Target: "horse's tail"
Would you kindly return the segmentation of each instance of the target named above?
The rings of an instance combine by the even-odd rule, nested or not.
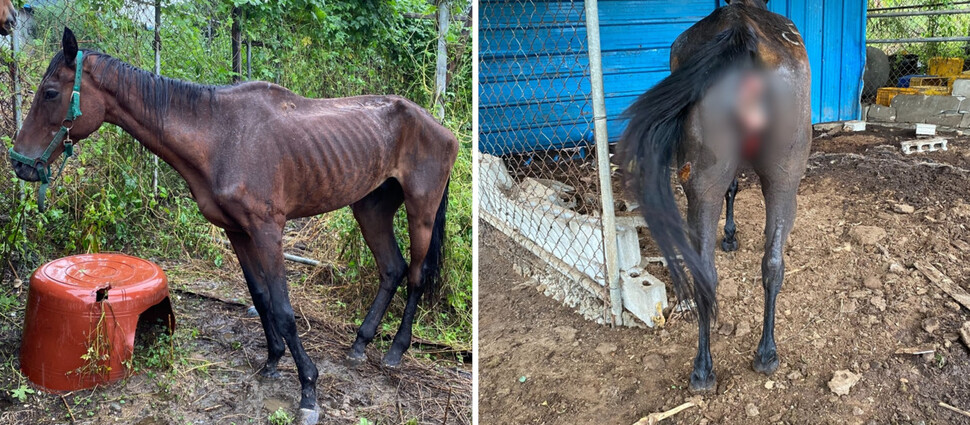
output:
[[[703,98],[708,89],[741,64],[757,61],[757,40],[751,29],[746,26],[739,26],[721,32],[666,78],[637,99],[623,114],[630,121],[621,138],[619,153],[629,186],[639,199],[641,211],[652,235],[667,263],[678,299],[682,302],[691,299],[695,301],[698,313],[714,318],[717,313],[715,290],[716,278],[712,271],[704,268],[699,254],[689,243],[671,186],[669,168],[685,129],[685,123],[694,106]],[[690,287],[684,267],[685,263],[694,279],[694,287]]]
[[[424,297],[425,303],[432,303],[438,299],[438,294],[441,284],[441,273],[444,257],[445,233],[446,217],[449,194],[448,187],[450,184],[450,178],[446,185],[436,214],[429,246],[422,269],[422,279],[425,293]]]

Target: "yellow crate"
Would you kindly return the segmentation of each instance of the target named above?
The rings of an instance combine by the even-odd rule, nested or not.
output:
[[[952,58],[934,57],[929,60],[929,74],[944,77],[949,77],[959,75],[963,72],[964,63],[964,59],[960,58]]]
[[[951,92],[954,84],[956,80],[959,80],[970,79],[970,71],[966,71],[961,74],[949,77],[947,85]]]
[[[891,106],[891,101],[896,95],[903,94],[919,94],[919,90],[912,88],[905,88],[885,87],[883,88],[879,88],[877,92],[876,103],[885,106]]]
[[[950,90],[946,87],[926,86],[922,87],[915,87],[919,94],[930,96],[937,95],[945,96],[950,94]]]
[[[913,77],[910,81],[910,87],[944,87],[948,85],[949,78],[946,77],[937,77]],[[955,76],[950,78],[956,78]]]

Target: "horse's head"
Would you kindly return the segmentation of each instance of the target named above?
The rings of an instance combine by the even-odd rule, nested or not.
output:
[[[11,1],[13,0],[0,0],[0,35],[10,35],[16,24],[16,18],[17,12]]]
[[[81,62],[77,61],[79,51],[77,41],[70,29],[65,28],[62,44],[62,51],[57,53],[51,61],[45,74],[38,87],[29,111],[19,132],[15,137],[14,147],[11,152],[11,163],[18,177],[27,181],[41,181],[39,166],[50,166],[65,150],[64,141],[70,140],[77,141],[85,138],[98,129],[104,121],[105,113],[105,103],[95,84],[90,80],[89,72],[84,72],[83,62],[88,57],[82,56]],[[81,114],[71,113],[75,83],[77,76],[81,75],[77,101]],[[59,136],[66,136],[62,141],[58,141]],[[66,134],[60,134],[63,129],[67,130]]]

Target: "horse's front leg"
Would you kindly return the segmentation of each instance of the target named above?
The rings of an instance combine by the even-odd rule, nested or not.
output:
[[[267,290],[268,296],[268,313],[267,318],[288,347],[296,364],[301,385],[300,416],[301,425],[317,424],[320,412],[317,405],[316,384],[318,373],[316,366],[306,353],[298,335],[295,322],[294,312],[290,302],[285,274],[282,244],[282,219],[278,224],[274,222],[260,224],[245,230],[250,242],[241,247],[244,254],[239,255],[241,261],[245,258],[248,264],[244,269],[248,268],[254,280]],[[254,300],[255,305],[260,305]],[[275,353],[271,350],[271,356]]]
[[[270,302],[270,296],[265,280],[255,274],[258,259],[251,254],[258,251],[247,233],[226,232],[239,261],[250,293],[255,307],[258,313],[266,337],[268,352],[267,359],[260,373],[265,377],[276,378],[280,377],[277,367],[279,360],[285,352],[285,345],[283,340],[276,330],[275,323],[271,315]]]

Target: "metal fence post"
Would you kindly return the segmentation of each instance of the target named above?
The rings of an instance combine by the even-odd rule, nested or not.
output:
[[[160,36],[161,14],[161,0],[155,0],[154,7],[154,19],[155,17],[154,33],[155,73],[160,76],[160,60],[161,40]],[[153,155],[153,195],[157,195],[158,189],[158,178],[159,164],[157,155]]]
[[[13,105],[15,124],[14,130],[17,135],[22,125],[23,116],[22,115],[22,93],[20,81],[20,72],[17,57],[20,47],[18,30],[16,30],[10,35],[11,41],[12,69],[13,89],[14,87]],[[26,189],[24,180],[18,179],[18,194],[21,205],[26,201]],[[26,238],[27,226],[27,221],[23,219],[21,229],[23,237]]]
[[[445,113],[444,98],[446,90],[448,57],[447,59],[447,41],[446,39],[450,21],[450,6],[449,2],[445,0],[440,0],[437,6],[438,28],[437,53],[435,80],[434,109],[436,117],[439,121],[443,121]]]
[[[616,226],[611,179],[611,169],[603,82],[597,0],[585,0],[585,7],[589,62],[590,66],[591,86],[594,121],[594,130],[597,158],[597,166],[602,204],[603,239],[607,281],[609,290],[611,310],[614,325],[622,325],[623,300],[619,279]]]

